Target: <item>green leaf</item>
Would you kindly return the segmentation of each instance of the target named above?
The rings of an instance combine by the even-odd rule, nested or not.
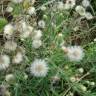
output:
[[[0,32],[3,30],[4,26],[8,23],[6,19],[4,18],[0,18]]]

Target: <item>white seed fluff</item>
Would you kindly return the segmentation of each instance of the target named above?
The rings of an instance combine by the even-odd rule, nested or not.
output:
[[[10,61],[10,59],[8,55],[1,55],[0,58],[0,70],[4,70],[9,67]]]
[[[86,19],[89,20],[93,19],[93,17],[91,13],[90,12],[86,12],[85,15]]]
[[[44,20],[40,20],[38,23],[38,26],[41,28],[45,28],[45,21]]]
[[[4,35],[6,38],[10,38],[13,34],[14,30],[14,28],[12,24],[7,24],[4,28]]]
[[[40,30],[35,30],[34,33],[33,40],[37,40],[41,39],[42,35],[42,31]]]
[[[32,45],[32,47],[37,49],[38,48],[42,45],[42,41],[40,40],[33,40]]]
[[[31,36],[31,35],[33,31],[33,27],[28,24],[23,20],[21,21],[16,25],[16,29],[18,29],[18,31],[20,34],[20,39],[23,40]]]
[[[48,66],[45,60],[39,59],[37,59],[32,62],[34,63],[32,63],[30,68],[31,74],[37,77],[45,77],[47,75],[48,71]]]
[[[15,51],[17,47],[17,43],[13,41],[6,41],[4,47],[6,50],[11,51]]]
[[[59,10],[63,10],[64,8],[64,3],[62,1],[58,1],[60,2],[57,2],[57,9]]]
[[[71,9],[75,6],[76,2],[76,0],[66,0],[66,2],[64,6],[64,9]]]
[[[67,55],[71,62],[72,61],[78,61],[82,60],[83,56],[84,58],[84,53],[82,48],[79,46],[72,46],[67,48],[68,50]]]
[[[14,56],[13,61],[13,63],[18,64],[22,62],[23,60],[23,54],[20,52],[16,52],[18,53]]]
[[[83,6],[86,7],[90,6],[90,4],[89,0],[83,0],[82,3]]]
[[[29,7],[28,11],[27,11],[29,15],[35,15],[36,14],[36,10],[35,7]]]
[[[84,16],[86,11],[85,12],[85,8],[83,6],[79,5],[77,7],[76,5],[75,11],[81,15],[82,16]]]

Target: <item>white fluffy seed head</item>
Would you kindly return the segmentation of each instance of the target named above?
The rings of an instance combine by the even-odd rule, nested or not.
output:
[[[11,51],[15,51],[17,47],[17,43],[13,41],[6,41],[4,47],[6,50]]]
[[[12,24],[7,24],[4,28],[4,36],[9,39],[12,37],[14,30],[14,28]]]
[[[38,48],[42,45],[42,41],[40,40],[33,40],[32,45],[32,47],[37,49]]]
[[[36,59],[36,61],[35,59],[31,65],[30,70],[31,74],[37,77],[45,77],[47,74],[48,70],[48,66],[45,60],[40,59]]]
[[[89,0],[83,0],[82,3],[82,4],[85,8],[89,6],[90,6],[90,4]]]
[[[23,20],[19,22],[19,27],[17,24],[16,28],[16,30],[17,28],[20,33],[20,39],[23,40],[29,37],[31,36],[29,35],[31,35],[33,31],[33,27],[28,24],[24,21]]]
[[[23,60],[23,54],[20,52],[16,52],[18,53],[14,56],[12,61],[14,62],[12,63],[18,64],[22,62]]]
[[[41,39],[42,35],[42,31],[40,30],[35,30],[34,33],[33,40],[37,40]]]
[[[84,16],[86,11],[85,12],[85,8],[83,6],[79,5],[77,7],[76,5],[75,11],[81,15],[82,16]]]
[[[89,20],[93,19],[93,17],[91,13],[90,12],[86,12],[85,15],[86,19]]]
[[[23,40],[29,37],[30,37],[31,33],[31,31],[24,31],[24,32],[20,34],[20,39]]]
[[[67,51],[67,56],[70,60],[71,61],[78,61],[82,60],[83,56],[84,58],[84,53],[82,48],[79,46],[72,46],[67,48],[68,52]]]
[[[0,58],[0,70],[4,70],[9,67],[10,61],[10,59],[8,55],[1,55]]]
[[[64,9],[68,9],[66,10],[71,9],[75,6],[76,3],[76,0],[66,0],[66,2],[64,6]]]
[[[63,10],[64,8],[64,3],[62,1],[58,1],[60,2],[57,2],[57,9],[59,10]]]
[[[36,10],[35,7],[29,7],[28,11],[27,11],[29,15],[35,15],[36,14]]]
[[[41,28],[45,28],[45,21],[44,20],[40,20],[38,23],[38,26]]]

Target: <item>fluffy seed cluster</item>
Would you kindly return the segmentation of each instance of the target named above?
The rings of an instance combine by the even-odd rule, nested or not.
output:
[[[34,30],[33,42],[32,43],[33,48],[37,48],[36,49],[40,47],[42,44],[41,38],[42,36],[42,31],[40,30]]]
[[[65,7],[65,9],[71,9],[75,6],[76,2],[76,0],[66,0]]]
[[[68,47],[62,46],[62,49],[66,54],[70,61],[78,61],[82,60],[84,56],[84,52],[83,48],[82,48],[79,46],[72,46]]]
[[[17,47],[17,43],[13,41],[6,41],[4,47],[5,49],[11,51],[15,51]]]
[[[7,24],[4,28],[4,36],[8,39],[10,39],[12,37],[14,30],[14,28],[12,24]]]
[[[36,59],[36,61],[35,59],[31,65],[30,70],[31,74],[37,77],[45,77],[47,75],[48,71],[48,66],[45,60],[40,59]]]
[[[85,8],[83,6],[79,5],[78,6],[77,5],[75,9],[77,13],[78,13],[82,16],[89,20],[93,19],[93,15],[89,12],[87,12]]]
[[[10,61],[10,59],[8,55],[1,55],[0,58],[0,70],[4,70],[9,67]]]
[[[71,62],[72,61],[78,61],[82,60],[83,56],[84,58],[84,53],[82,48],[79,46],[70,46],[72,47],[68,47],[67,50],[68,50],[67,55]]]
[[[21,52],[17,52],[15,56],[13,58],[13,63],[18,64],[22,62],[23,58],[23,54]]]

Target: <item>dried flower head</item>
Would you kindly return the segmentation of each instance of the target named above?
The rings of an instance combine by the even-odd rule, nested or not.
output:
[[[42,45],[42,41],[40,40],[33,40],[32,45],[32,47],[37,49],[38,48]]]
[[[83,56],[84,58],[84,53],[82,48],[79,46],[72,46],[67,48],[68,50],[67,55],[71,62],[72,61],[78,61],[82,60]]]
[[[47,74],[48,70],[48,66],[45,60],[39,59],[37,59],[32,62],[34,63],[32,63],[30,68],[31,74],[37,77],[45,77]]]
[[[1,55],[0,58],[0,70],[4,70],[9,67],[10,61],[10,59],[8,55]]]
[[[4,47],[6,50],[11,51],[15,51],[17,47],[17,43],[14,41],[6,41]]]
[[[66,2],[64,8],[67,9],[71,9],[75,6],[76,2],[76,0],[66,0]]]

